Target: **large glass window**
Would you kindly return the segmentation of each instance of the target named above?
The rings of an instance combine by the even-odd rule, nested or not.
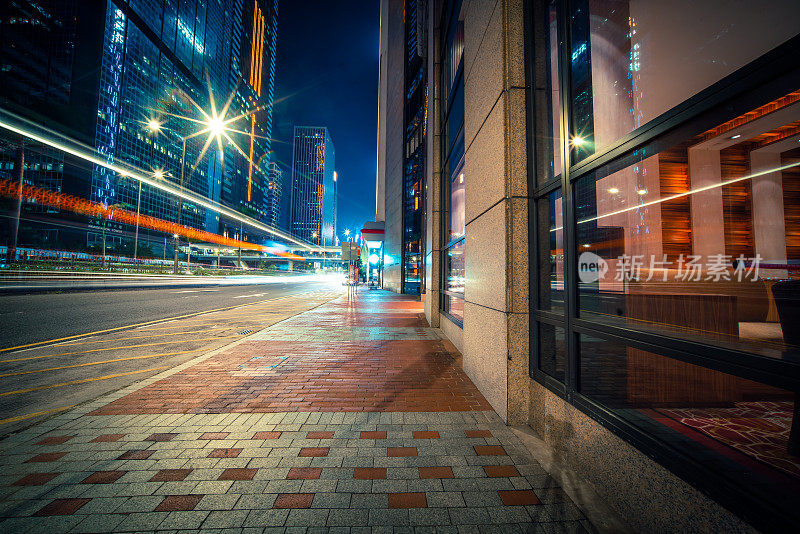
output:
[[[441,77],[442,96],[441,105],[441,122],[444,131],[442,137],[442,175],[445,181],[443,192],[444,215],[442,223],[444,227],[442,261],[443,268],[442,293],[442,309],[458,322],[463,322],[464,284],[465,217],[464,124],[463,53],[464,45],[464,31],[460,0],[449,4],[445,10],[445,40],[443,50],[443,66]]]
[[[643,2],[636,0],[535,0],[531,6],[531,98],[532,179],[532,376],[763,530],[783,530],[800,522],[800,419],[795,397],[800,389],[800,81],[800,10],[783,0],[761,3],[710,1]]]
[[[800,354],[794,311],[800,292],[800,249],[795,245],[800,231],[800,196],[800,90],[777,99],[721,125],[662,149],[656,142],[578,179],[575,186],[577,224],[576,228],[580,316],[604,323],[656,332],[745,350],[780,359],[790,352]]]
[[[796,35],[800,26],[800,13],[794,0],[771,0],[760,2],[721,0],[673,0],[661,2],[634,0],[576,0],[571,3],[570,29],[571,33],[570,53],[572,78],[572,100],[571,139],[575,158],[580,159],[610,145],[622,137],[679,104]]]

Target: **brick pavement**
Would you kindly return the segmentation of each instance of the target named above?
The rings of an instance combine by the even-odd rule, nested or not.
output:
[[[0,532],[289,532],[583,532],[595,529],[494,412],[460,369],[457,351],[424,323],[419,302],[383,292],[364,292],[352,301],[345,297],[272,326],[215,355],[201,358],[55,417],[0,441]]]

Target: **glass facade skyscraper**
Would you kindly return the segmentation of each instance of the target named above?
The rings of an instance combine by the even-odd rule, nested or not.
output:
[[[334,178],[335,160],[335,150],[328,129],[324,127],[295,127],[293,146],[292,185],[290,212],[290,231],[297,237],[321,245],[333,245],[335,240],[334,216],[335,204],[335,182]]]
[[[266,223],[275,228],[280,226],[281,207],[282,197],[282,172],[276,162],[270,162],[268,169],[267,200],[267,214]]]
[[[21,0],[0,7],[0,61],[4,73],[3,104],[15,111],[14,103],[31,118],[92,146],[105,161],[128,165],[174,183],[265,222],[268,214],[267,175],[271,149],[272,105],[274,94],[278,0],[149,0],[39,1]],[[73,176],[65,176],[63,156],[39,156],[41,173],[26,173],[26,180],[37,178],[37,185],[69,192],[108,205],[137,206],[139,183],[99,165],[82,169]],[[144,184],[141,191],[141,213],[222,234],[228,225],[217,214],[185,200],[180,206],[178,200]],[[238,148],[226,143],[220,151],[215,141],[204,151],[205,135],[187,139],[184,146],[183,139],[198,130],[197,123],[179,117],[202,119],[200,111],[222,110],[232,93],[227,116],[246,115],[230,126],[243,133],[230,133]],[[155,120],[161,125],[157,132],[148,130],[148,122]],[[13,150],[2,153],[2,162],[14,160]]]

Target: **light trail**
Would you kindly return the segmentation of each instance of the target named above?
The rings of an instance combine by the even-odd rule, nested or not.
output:
[[[199,331],[178,332],[159,334],[152,334],[140,336],[135,336],[120,338],[114,338],[99,340],[74,342],[68,343],[60,343],[54,346],[66,346],[113,342],[128,340],[147,338],[158,337],[173,336],[183,334],[191,334],[206,333],[211,330],[224,329],[221,327],[216,329],[212,328]]]
[[[308,250],[316,250],[321,247],[298,239],[273,227],[266,225],[184,188],[175,187],[166,182],[150,178],[139,169],[129,165],[122,165],[108,162],[94,154],[94,150],[81,144],[76,141],[61,134],[37,125],[4,109],[0,108],[0,128],[10,131],[71,155],[93,164],[104,167],[117,173],[136,180],[169,194],[192,202],[226,217],[240,222],[248,226],[273,235]],[[67,142],[72,146],[58,140],[48,137],[48,135],[56,136]],[[38,128],[39,132],[33,131],[23,123]]]

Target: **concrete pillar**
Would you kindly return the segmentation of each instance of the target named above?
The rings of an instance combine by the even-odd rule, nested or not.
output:
[[[702,256],[701,262],[706,262],[711,254],[725,254],[725,244],[722,187],[713,188],[690,195],[692,220],[692,250],[694,255]],[[708,186],[721,184],[721,172],[720,151],[715,149],[689,148],[688,153],[690,188],[694,190]]]
[[[787,264],[785,221],[783,200],[782,177],[781,171],[774,171],[752,179],[752,210],[755,253],[761,256],[763,264]],[[752,174],[780,167],[781,163],[780,152],[754,151],[750,153],[750,166]],[[788,277],[788,269],[761,269],[761,273],[765,276],[784,278]]]

